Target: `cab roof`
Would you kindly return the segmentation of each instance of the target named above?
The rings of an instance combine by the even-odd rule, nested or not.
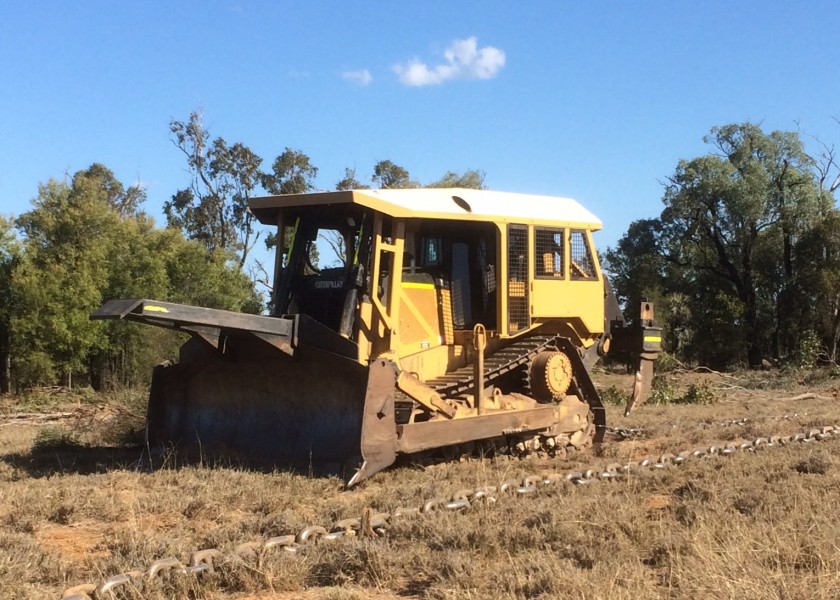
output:
[[[277,213],[282,209],[337,205],[356,204],[398,218],[436,219],[546,225],[560,227],[577,227],[596,231],[602,228],[601,221],[576,201],[571,198],[459,188],[420,188],[416,189],[373,189],[321,192],[257,197],[250,199],[249,204],[251,210],[261,223],[272,225],[277,224]]]

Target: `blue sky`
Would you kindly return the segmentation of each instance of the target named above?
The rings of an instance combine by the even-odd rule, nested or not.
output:
[[[840,56],[836,30],[840,9],[837,2],[725,1],[686,2],[444,1],[358,2],[156,1],[136,2],[0,1],[0,214],[25,212],[40,183],[103,162],[125,183],[143,182],[149,196],[145,208],[163,224],[161,204],[189,182],[182,156],[169,140],[168,123],[200,108],[213,135],[244,143],[270,163],[286,146],[305,151],[319,168],[318,187],[331,190],[349,166],[367,178],[376,162],[387,158],[407,168],[415,179],[428,183],[449,170],[481,169],[491,189],[575,197],[604,221],[599,247],[615,243],[632,220],[659,215],[663,181],[679,161],[708,151],[702,140],[712,126],[749,120],[762,123],[765,129],[801,130],[809,144],[813,135],[830,144],[840,140],[840,79],[835,75]]]

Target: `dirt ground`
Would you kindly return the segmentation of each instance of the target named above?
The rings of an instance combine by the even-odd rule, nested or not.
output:
[[[384,538],[376,535],[315,544],[296,555],[281,552],[224,563],[212,576],[172,577],[121,589],[122,598],[191,598],[252,600],[446,598],[707,598],[711,596],[765,598],[840,598],[840,527],[835,517],[840,488],[840,438],[774,447],[686,462],[680,466],[642,469],[611,481],[577,486],[563,483],[528,494],[505,494],[462,510],[393,520]],[[621,404],[633,383],[629,375],[599,371],[595,381],[608,402],[608,424],[643,430],[627,438],[609,433],[601,446],[560,459],[474,459],[430,466],[406,465],[389,469],[350,492],[336,478],[312,478],[286,472],[257,472],[234,465],[169,465],[151,472],[141,469],[142,448],[118,443],[133,410],[102,398],[93,403],[53,402],[33,407],[13,398],[0,398],[0,598],[59,598],[64,589],[150,565],[160,558],[175,557],[185,563],[196,549],[218,548],[228,555],[240,544],[301,531],[304,526],[364,515],[366,507],[389,512],[463,489],[495,485],[535,474],[568,473],[719,444],[790,434],[840,422],[840,377],[834,370],[721,374],[693,371],[668,374],[658,381],[654,401],[625,420]]]

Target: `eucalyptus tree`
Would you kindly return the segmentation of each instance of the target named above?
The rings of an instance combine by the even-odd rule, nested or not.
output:
[[[394,163],[390,160],[383,160],[378,162],[374,165],[373,172],[371,179],[375,186],[381,189],[393,189],[419,187],[416,182],[411,180],[408,170]]]
[[[759,365],[764,352],[779,348],[779,336],[784,336],[782,350],[791,343],[788,313],[791,308],[797,268],[793,242],[822,218],[831,205],[830,197],[820,186],[813,160],[806,154],[797,133],[775,131],[766,135],[757,124],[745,123],[715,127],[704,140],[714,148],[712,153],[690,160],[681,160],[667,183],[663,201],[666,207],[661,214],[663,251],[669,261],[694,277],[707,289],[715,288],[706,298],[731,308],[731,320],[739,326],[749,365]]]
[[[423,187],[436,188],[456,188],[485,189],[484,181],[485,175],[484,171],[474,170],[467,170],[462,174],[452,171],[447,171],[442,178]]]
[[[801,271],[797,283],[799,305],[806,309],[799,312],[799,328],[804,331],[812,330],[817,333],[825,348],[827,360],[835,364],[838,360],[838,346],[840,342],[840,211],[833,209],[809,231],[796,241],[796,251],[801,260]]]
[[[14,232],[12,219],[0,215],[0,393],[9,393],[11,384],[11,365],[12,349],[11,324],[15,303],[13,286],[22,256],[22,247]]]
[[[260,235],[255,229],[254,218],[248,208],[248,200],[262,182],[263,174],[260,170],[262,159],[240,142],[229,145],[222,137],[212,138],[199,112],[193,112],[187,121],[171,120],[170,125],[171,140],[186,158],[191,180],[190,186],[177,192],[163,206],[169,225],[182,230],[187,238],[200,241],[213,257],[218,250],[235,252],[240,268],[245,265],[249,254]]]
[[[262,175],[262,185],[270,194],[297,194],[309,192],[315,189],[314,180],[318,172],[318,168],[312,164],[310,157],[301,151],[286,147],[283,153],[277,156],[273,162],[271,172]]]
[[[370,186],[367,185],[358,180],[356,176],[356,171],[355,167],[352,168],[345,168],[345,176],[337,182],[334,188],[339,191],[345,190],[362,189],[369,189]]]

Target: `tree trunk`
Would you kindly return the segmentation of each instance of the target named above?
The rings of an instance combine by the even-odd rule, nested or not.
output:
[[[11,353],[4,349],[3,353],[0,356],[0,393],[7,394],[10,392],[11,374]]]
[[[751,368],[760,368],[762,364],[762,346],[760,337],[758,334],[757,295],[749,280],[750,285],[745,287],[746,293],[743,299],[744,305],[744,316],[745,328],[747,333],[748,365]]]
[[[0,328],[0,393],[6,394],[10,392],[11,384],[11,338],[8,326],[2,325]]]

